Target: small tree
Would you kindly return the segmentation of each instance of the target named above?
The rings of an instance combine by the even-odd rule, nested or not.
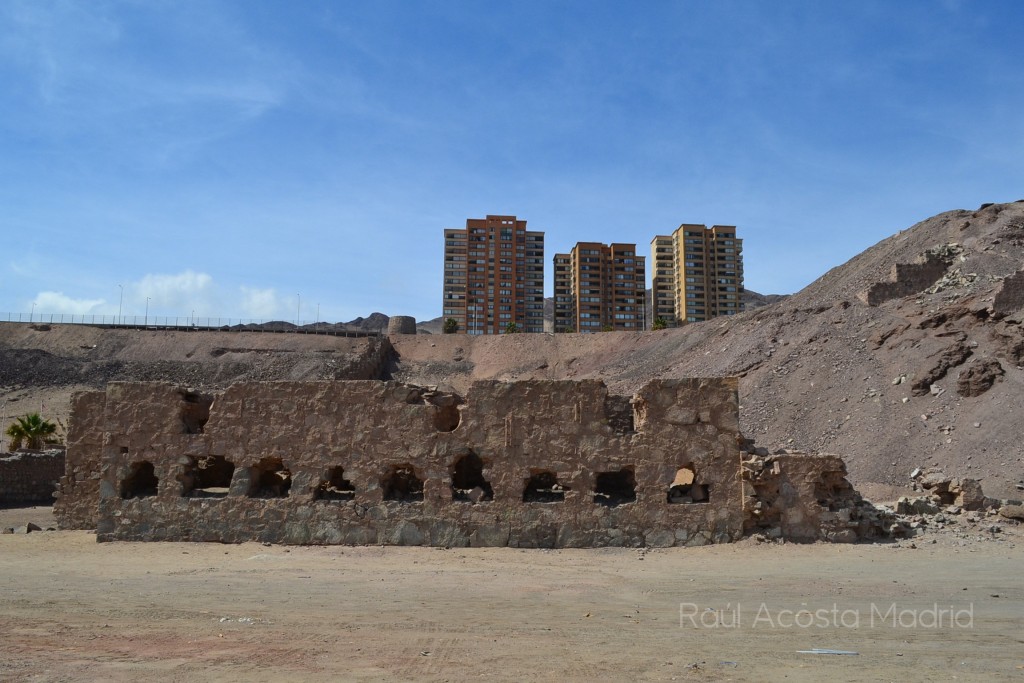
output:
[[[601,331],[603,332],[607,332],[614,331],[614,327],[610,324],[606,324],[602,326]]]
[[[52,443],[57,440],[52,437],[57,428],[55,424],[42,418],[39,413],[32,413],[16,419],[8,428],[5,433],[11,438],[10,451],[16,451],[26,444],[29,449],[37,450],[42,448],[45,443]]]
[[[505,334],[512,334],[520,332],[519,326],[514,322],[509,322],[505,328]]]
[[[658,317],[653,320],[652,326],[652,330],[662,330],[667,328],[667,322],[663,317]]]
[[[453,334],[457,332],[459,328],[458,321],[454,318],[449,317],[444,321],[443,326],[443,333],[448,334]]]

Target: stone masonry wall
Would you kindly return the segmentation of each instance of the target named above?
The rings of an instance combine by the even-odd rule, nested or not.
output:
[[[57,483],[65,469],[65,455],[63,451],[46,451],[44,452],[23,452],[13,453],[0,457],[0,504],[21,503],[52,503]]]
[[[744,533],[739,469],[737,384],[735,379],[652,380],[632,398],[611,396],[601,381],[476,382],[464,397],[390,381],[283,382],[236,385],[213,397],[196,396],[171,384],[109,384],[105,394],[83,394],[75,401],[68,463],[100,463],[97,534],[99,540],[265,541],[283,543],[552,547],[695,545],[736,540]],[[85,483],[69,479],[62,489],[60,524],[77,528],[88,523],[89,504],[76,500]],[[86,438],[79,420],[95,425],[101,412],[100,440]]]
[[[860,296],[869,306],[878,306],[892,299],[908,296],[922,291],[936,282],[947,270],[949,263],[937,254],[928,253],[921,262],[908,264],[898,263],[893,266],[890,281],[886,282],[876,283]]]
[[[771,454],[761,448],[755,452],[741,451],[745,523],[746,533],[762,534],[769,539],[783,539],[799,542],[823,541],[845,543],[888,537],[894,533],[894,521],[891,515],[863,500],[846,478],[846,466],[840,456],[787,451]]]
[[[99,492],[100,462],[103,440],[103,418],[106,393],[102,390],[76,393],[71,400],[71,417],[68,433],[65,467],[55,492],[54,513],[60,527],[64,529],[96,529]]]
[[[994,311],[1000,315],[1009,315],[1024,310],[1024,269],[1004,279],[1002,284],[994,299],[993,306]]]

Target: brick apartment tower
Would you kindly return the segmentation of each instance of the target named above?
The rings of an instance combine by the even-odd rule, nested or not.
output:
[[[701,322],[717,316],[732,315],[743,311],[742,295],[743,290],[742,239],[737,239],[735,226],[714,226],[710,228],[697,224],[682,224],[669,236],[657,235],[651,242],[653,267],[652,286],[652,320],[661,316],[670,326],[691,322]]]
[[[543,290],[544,268],[544,232],[526,230],[526,221],[512,216],[489,215],[483,219],[467,219],[465,229],[445,229],[445,261],[443,299],[443,319],[453,318],[458,322],[458,333],[481,334],[503,334],[509,323],[515,323],[521,332],[544,332],[544,295]]]
[[[636,244],[615,243],[608,245],[600,243],[580,242],[567,254],[555,254],[554,259],[554,279],[555,301],[554,321],[555,331],[599,332],[605,329],[632,331],[644,330],[645,324],[645,257],[636,255]]]

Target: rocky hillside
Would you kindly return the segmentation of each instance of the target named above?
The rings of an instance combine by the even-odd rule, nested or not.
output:
[[[446,384],[463,391],[473,379],[602,378],[615,392],[630,393],[651,377],[739,375],[742,429],[761,446],[839,453],[847,460],[854,482],[905,485],[912,468],[936,466],[952,475],[980,477],[991,496],[1020,497],[1015,485],[1024,478],[1024,450],[1017,425],[1024,410],[1024,274],[1024,202],[942,213],[887,239],[825,275],[795,295],[734,317],[657,332],[502,336],[473,338],[462,335],[427,334],[394,338],[395,356],[386,369],[396,378],[417,383]],[[105,330],[85,327],[0,324],[0,396],[8,416],[43,404],[50,414],[64,416],[70,391],[116,379],[163,379],[212,388],[240,380],[340,378],[380,374],[384,350],[378,341],[295,334]]]
[[[833,452],[845,456],[855,480],[903,485],[914,466],[936,466],[958,475],[980,477],[994,495],[1021,496],[1015,485],[1024,478],[1024,446],[1018,435],[1019,416],[1024,414],[1024,326],[1024,274],[1024,202],[943,213],[891,237],[831,271],[794,296],[736,317],[669,330],[641,334],[549,335],[542,341],[528,337],[484,339],[444,338],[401,340],[395,345],[401,355],[400,376],[461,384],[470,378],[601,377],[617,391],[630,392],[650,376],[740,375],[742,429],[761,445]]]

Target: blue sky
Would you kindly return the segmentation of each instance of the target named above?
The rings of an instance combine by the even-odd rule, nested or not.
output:
[[[142,314],[148,297],[150,315],[315,319],[343,321],[375,311],[431,319],[441,312],[442,230],[490,214],[515,214],[545,234],[549,293],[551,256],[581,240],[636,242],[645,254],[651,238],[684,222],[735,224],[744,239],[746,287],[764,293],[792,293],[882,238],[939,212],[1024,198],[1024,4],[1017,1],[699,2],[451,2],[196,0],[5,0],[0,3],[0,229],[0,317],[11,312],[117,314]]]

